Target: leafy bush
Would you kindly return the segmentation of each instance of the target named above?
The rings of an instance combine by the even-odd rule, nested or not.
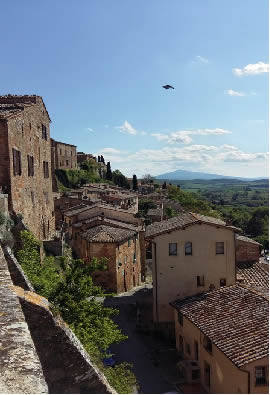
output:
[[[22,231],[21,236],[23,248],[17,252],[17,258],[23,269],[37,292],[48,299],[52,305],[52,310],[55,314],[59,312],[65,321],[71,328],[80,340],[91,357],[108,378],[110,384],[123,393],[128,393],[137,381],[129,365],[122,364],[118,365],[114,368],[118,374],[112,372],[102,364],[102,358],[106,355],[106,351],[111,344],[120,342],[128,338],[121,331],[111,318],[113,315],[118,314],[118,310],[104,307],[102,304],[96,301],[95,296],[105,296],[103,290],[93,284],[91,274],[96,270],[106,270],[107,266],[107,261],[105,258],[100,260],[96,258],[87,266],[82,260],[75,260],[68,257],[46,257],[41,264],[39,248],[40,244],[30,232],[26,231]]]

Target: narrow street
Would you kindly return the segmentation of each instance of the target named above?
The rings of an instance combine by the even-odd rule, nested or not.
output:
[[[136,301],[141,300],[146,296],[151,295],[152,290],[152,286],[148,285],[147,287],[137,287],[135,290],[118,295],[112,298],[108,298],[105,303],[106,306],[114,307],[119,309],[119,315],[115,317],[115,321],[122,330],[124,334],[128,336],[127,340],[110,348],[115,355],[116,364],[125,361],[133,364],[135,374],[139,384],[139,393],[177,393],[175,386],[175,382],[179,381],[176,365],[177,358],[175,350],[172,346],[161,340],[153,337],[148,334],[141,333],[136,330]]]

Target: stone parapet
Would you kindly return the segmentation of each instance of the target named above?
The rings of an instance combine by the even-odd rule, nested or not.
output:
[[[0,246],[0,249],[0,345],[0,393],[48,393],[48,388],[44,378],[42,368],[31,337],[20,303],[14,290],[14,288],[3,252]]]

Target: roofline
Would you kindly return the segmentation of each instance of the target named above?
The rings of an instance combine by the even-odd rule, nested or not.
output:
[[[220,227],[225,228],[234,232],[236,232],[240,230],[233,229],[229,226],[225,224],[226,225],[211,223],[206,221],[200,220],[196,220],[198,221],[191,222],[187,224],[175,227],[174,228],[165,230],[158,233],[152,236],[146,236],[146,239],[151,239],[162,234],[169,233],[170,233],[173,231],[181,229],[185,229],[186,227],[198,224],[204,224],[217,227],[218,228]]]
[[[91,241],[89,240],[85,237],[83,237],[83,233],[88,231],[81,232],[79,233],[82,238],[90,243],[107,243],[116,244],[121,243],[127,241],[130,237],[134,236],[137,232],[135,231],[131,231],[131,230],[129,231],[133,233],[133,234],[129,236],[123,238],[123,239],[116,241],[117,240],[111,241]],[[89,229],[91,229],[95,228],[93,227],[91,228]],[[96,226],[100,226],[102,225],[98,225]],[[105,224],[104,226],[106,226]]]
[[[50,139],[56,143],[57,143],[65,145],[72,146],[77,148],[77,146],[75,145],[62,142],[56,140],[52,138]]]

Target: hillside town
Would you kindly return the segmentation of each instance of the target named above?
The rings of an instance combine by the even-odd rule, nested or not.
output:
[[[51,119],[41,95],[0,95],[0,276],[1,280],[0,339],[0,393],[122,393],[111,378],[121,360],[121,354],[130,355],[136,378],[132,393],[216,393],[269,393],[269,342],[268,338],[269,300],[268,266],[261,257],[262,245],[244,234],[242,229],[216,217],[185,210],[179,202],[173,201],[167,196],[166,189],[152,180],[132,178],[116,183],[112,175],[122,177],[121,173],[113,172],[103,156],[96,156],[92,153],[77,152],[75,136],[73,144],[53,139],[50,132]],[[115,346],[104,346],[100,366],[84,343],[87,333],[85,324],[77,325],[79,318],[69,323],[70,315],[76,316],[76,308],[65,313],[67,294],[60,298],[64,285],[60,282],[55,294],[45,291],[56,282],[49,279],[57,272],[71,279],[69,286],[79,295],[90,273],[94,293],[83,296],[81,307],[87,298],[94,300],[93,306],[120,307],[119,329],[125,331],[125,325],[130,325],[129,339]],[[85,174],[89,170],[94,178],[76,181],[68,186],[63,176]],[[150,362],[144,351],[132,361],[132,356],[150,345],[158,352]],[[41,260],[40,272],[35,272],[29,263],[34,256]],[[158,387],[146,380],[148,363],[155,372],[151,377]],[[27,256],[22,253],[35,239],[36,247]],[[162,357],[167,358],[165,365],[171,367],[169,377],[162,365]],[[76,265],[82,271],[78,277],[70,277]],[[145,216],[140,209],[146,201],[154,204],[146,209]],[[45,277],[46,287],[41,284],[43,267],[47,270]],[[62,314],[56,314],[53,306],[58,306]],[[137,343],[129,348],[129,341],[136,339]],[[165,378],[166,386],[158,383]],[[86,332],[80,337],[80,327]]]

